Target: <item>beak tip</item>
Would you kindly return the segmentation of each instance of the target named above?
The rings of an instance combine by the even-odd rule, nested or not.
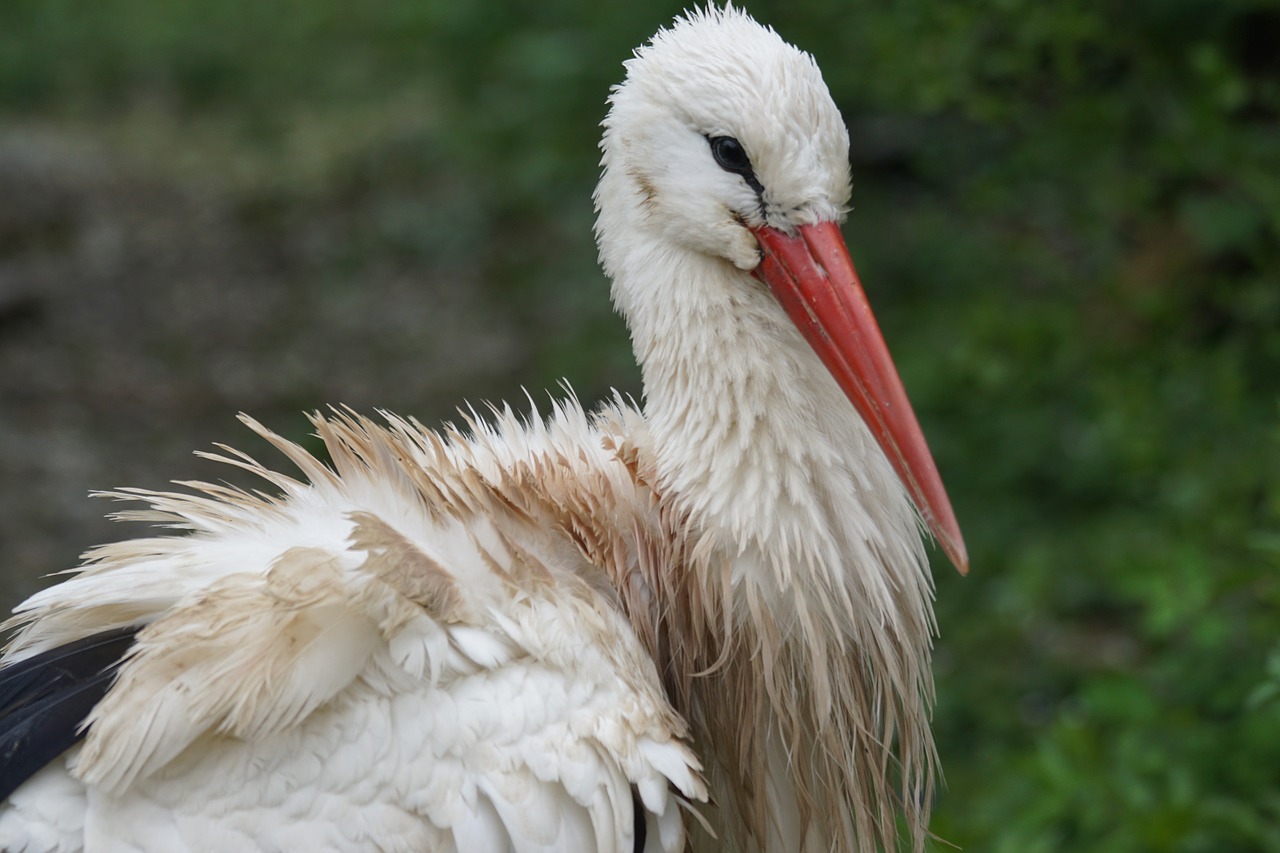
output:
[[[938,544],[961,576],[968,576],[970,567],[969,559],[966,546],[957,528],[954,532],[948,531],[943,535],[939,535]]]

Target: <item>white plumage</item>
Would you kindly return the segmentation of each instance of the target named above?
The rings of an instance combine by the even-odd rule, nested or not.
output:
[[[138,516],[189,529],[192,535],[125,542],[99,549],[84,573],[25,602],[20,611],[38,615],[10,654],[30,654],[98,630],[147,621],[118,684],[92,712],[90,736],[70,762],[82,785],[71,812],[86,812],[83,827],[71,823],[59,850],[104,844],[100,849],[179,849],[631,850],[633,785],[652,818],[651,849],[679,850],[682,836],[678,801],[667,788],[695,800],[706,797],[697,760],[682,740],[688,729],[663,696],[655,668],[617,607],[589,582],[601,580],[565,535],[580,500],[630,526],[643,525],[652,508],[576,404],[569,403],[544,424],[520,425],[508,414],[501,427],[449,445],[416,426],[396,421],[389,431],[349,417],[317,422],[338,474],[251,422],[299,464],[308,482],[294,481],[230,455],[270,479],[284,494],[269,500],[206,485],[207,496],[145,495],[155,510]],[[57,764],[14,794],[0,822],[0,845],[9,850],[41,815],[49,790],[66,791],[66,767]]]
[[[272,497],[196,482],[183,493],[113,492],[151,507],[123,514],[189,532],[100,547],[77,576],[26,601],[12,623],[20,629],[4,660],[10,664],[110,629],[144,625],[110,689],[88,716],[88,737],[19,788],[0,811],[0,848],[17,851],[232,850],[678,851],[686,848],[815,852],[892,845],[899,813],[922,846],[935,757],[928,727],[931,589],[911,497],[961,566],[959,535],[888,403],[859,418],[839,368],[792,323],[774,275],[760,260],[778,241],[828,238],[848,199],[847,136],[813,61],[732,7],[690,14],[639,51],[611,100],[597,200],[600,252],[645,375],[644,409],[618,399],[588,416],[571,396],[525,422],[504,410],[442,435],[389,415],[379,424],[344,411],[313,419],[333,468],[246,418],[302,472],[297,480],[226,448],[215,457],[266,478]],[[878,401],[896,380],[871,372],[868,393]],[[739,143],[746,167],[720,139]]]

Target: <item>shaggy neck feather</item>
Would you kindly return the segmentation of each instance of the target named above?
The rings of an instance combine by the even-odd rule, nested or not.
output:
[[[724,810],[722,827],[745,826],[755,840],[788,838],[769,849],[843,848],[869,850],[894,835],[892,812],[874,813],[871,805],[892,800],[890,776],[898,776],[901,802],[918,844],[922,838],[932,780],[933,749],[928,726],[931,585],[911,503],[887,460],[850,404],[763,283],[730,263],[689,246],[645,213],[644,193],[619,170],[610,171],[608,147],[598,194],[601,259],[613,282],[614,301],[626,318],[644,378],[646,436],[632,436],[653,467],[658,491],[688,522],[700,556],[687,570],[705,574],[694,589],[713,590],[727,567],[730,587],[703,600],[708,625],[723,623],[734,637],[689,635],[673,624],[674,637],[653,652],[687,657],[677,671],[719,673],[718,679],[698,678],[678,689],[674,700],[713,759],[707,769]],[[677,585],[668,613],[688,610]],[[740,732],[740,745],[721,743],[715,732]],[[763,779],[763,786],[743,785],[742,779]],[[772,749],[794,760],[776,761]]]

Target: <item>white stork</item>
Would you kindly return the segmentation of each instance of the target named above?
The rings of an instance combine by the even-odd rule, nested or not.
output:
[[[440,434],[392,415],[376,422],[345,411],[312,418],[333,467],[245,417],[302,472],[298,480],[226,447],[212,457],[264,477],[272,495],[195,482],[184,493],[112,492],[150,507],[120,514],[187,532],[110,544],[90,552],[80,573],[19,606],[0,678],[1,848],[7,851],[81,850],[806,851],[896,849],[900,816],[917,850],[923,846],[936,760],[930,731],[932,588],[918,526],[921,519],[962,572],[967,560],[956,521],[837,229],[849,197],[846,130],[812,59],[731,6],[682,16],[636,53],[610,100],[597,198],[599,251],[644,374],[644,406],[617,399],[589,415],[570,397],[524,422],[506,409]]]

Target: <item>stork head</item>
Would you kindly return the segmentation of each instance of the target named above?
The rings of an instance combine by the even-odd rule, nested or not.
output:
[[[742,270],[755,270],[761,255],[749,228],[770,225],[787,231],[801,224],[842,219],[850,192],[847,132],[812,57],[784,42],[776,33],[731,7],[693,12],[660,32],[627,63],[627,81],[614,90],[603,144],[606,161],[613,160],[627,172],[649,223],[664,230],[671,240],[726,259]]]
[[[626,63],[627,79],[613,91],[602,144],[604,175],[597,193],[598,231],[604,268],[617,280],[619,271],[653,262],[636,254],[657,248],[736,268],[735,286],[756,287],[763,281],[849,398],[902,480],[927,525],[961,573],[967,571],[967,555],[951,506],[856,274],[839,229],[850,195],[847,130],[813,59],[732,5],[691,12],[658,34]],[[614,290],[623,314],[630,312],[628,295]]]

